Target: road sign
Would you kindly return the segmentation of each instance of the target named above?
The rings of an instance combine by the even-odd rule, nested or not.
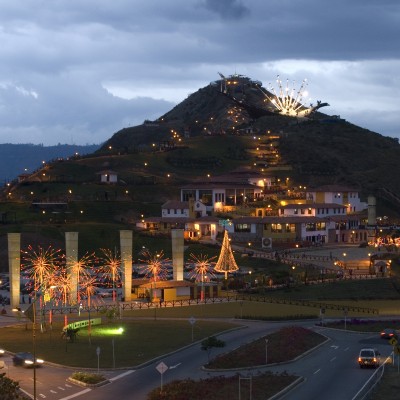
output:
[[[398,343],[397,339],[393,337],[389,340],[389,342],[392,346],[396,346]]]
[[[165,373],[168,369],[168,367],[164,362],[160,362],[156,367],[156,368],[161,375]]]
[[[97,346],[96,351],[97,356],[99,356],[101,351],[100,347],[98,347]]]
[[[196,320],[193,316],[189,318],[189,321],[191,325],[194,325],[196,321]]]

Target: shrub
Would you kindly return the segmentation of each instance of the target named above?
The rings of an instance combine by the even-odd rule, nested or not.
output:
[[[90,373],[82,372],[77,372],[73,373],[72,378],[79,381],[90,384],[96,384],[106,380],[106,379],[103,375],[99,374]]]

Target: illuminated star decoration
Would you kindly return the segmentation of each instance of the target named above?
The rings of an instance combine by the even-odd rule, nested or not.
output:
[[[113,287],[113,301],[116,302],[116,292],[115,287],[116,289],[117,284],[121,279],[121,261],[117,253],[114,254],[111,250],[107,249],[101,249],[103,256],[100,260],[102,266],[100,267],[104,277],[106,281],[111,274],[111,279]]]
[[[287,116],[304,118],[309,117],[318,109],[325,106],[329,106],[328,103],[317,102],[317,106],[313,106],[312,104],[308,107],[303,104],[303,100],[308,96],[308,92],[306,90],[308,83],[307,79],[304,79],[299,89],[296,89],[294,80],[290,85],[288,78],[286,81],[286,85],[282,83],[278,74],[276,82],[278,87],[276,89],[270,82],[269,84],[268,91],[263,90],[261,86],[259,88],[269,101],[278,113]]]
[[[205,255],[200,254],[198,257],[194,254],[190,254],[190,258],[189,262],[194,263],[194,269],[192,275],[195,279],[196,282],[200,281],[202,286],[201,287],[201,300],[204,300],[205,296],[204,295],[204,278],[208,275],[214,276],[214,275],[211,269],[213,263],[212,262],[216,257],[209,258]]]

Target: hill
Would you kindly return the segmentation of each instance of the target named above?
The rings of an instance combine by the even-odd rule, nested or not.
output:
[[[14,180],[19,174],[27,173],[31,173],[42,165],[42,161],[48,162],[55,159],[69,157],[78,154],[87,154],[92,153],[98,149],[100,145],[87,145],[85,146],[60,144],[55,146],[48,146],[29,144],[0,144],[0,181],[6,182]]]
[[[213,174],[226,172],[226,165],[230,164],[231,169],[237,165],[229,160],[243,160],[242,165],[262,172],[268,175],[275,174],[279,176],[283,166],[291,166],[291,176],[294,182],[310,186],[325,184],[343,184],[356,186],[365,197],[372,193],[391,207],[397,208],[400,203],[400,181],[396,173],[400,151],[400,146],[398,140],[361,128],[342,119],[338,116],[330,116],[319,112],[316,106],[305,119],[275,112],[265,94],[272,95],[264,89],[258,90],[261,83],[242,76],[242,82],[221,92],[220,88],[227,81],[220,80],[198,90],[167,113],[155,121],[150,121],[140,126],[124,129],[114,134],[99,150],[99,154],[106,154],[111,150],[120,154],[136,153],[157,148],[163,142],[168,144],[168,150],[174,150],[174,155],[169,157],[169,164],[185,166],[179,174],[187,174],[188,163],[184,159],[215,157],[209,161],[209,168],[214,168]],[[276,147],[280,158],[271,166],[271,157],[265,154],[253,157],[258,145]],[[229,137],[221,147],[215,136]],[[256,146],[252,140],[255,135],[261,139]],[[209,143],[215,139],[218,151]],[[192,179],[202,172],[193,170]],[[238,136],[248,138],[247,142],[238,140]],[[204,138],[194,145],[196,136]],[[183,142],[188,146],[183,150]],[[268,164],[270,169],[262,168]]]
[[[290,182],[289,187],[340,184],[356,186],[364,199],[371,194],[377,195],[378,215],[390,215],[399,220],[400,186],[397,171],[400,149],[398,141],[356,126],[338,117],[321,113],[318,108],[326,103],[317,102],[317,107],[299,107],[299,114],[291,115],[291,110],[278,110],[273,107],[272,94],[261,90],[261,83],[242,76],[232,84],[225,78],[200,89],[155,121],[146,121],[142,125],[123,129],[116,133],[94,153],[45,164],[22,182],[15,182],[2,193],[2,212],[12,213],[10,203],[17,201],[29,207],[32,202],[65,202],[68,206],[68,215],[29,215],[32,221],[65,222],[114,221],[134,220],[142,215],[160,215],[160,205],[168,200],[179,199],[179,188],[196,179],[207,180],[211,176],[220,175],[237,170],[252,171],[276,181]],[[118,177],[118,184],[100,183],[101,171],[113,171]]]

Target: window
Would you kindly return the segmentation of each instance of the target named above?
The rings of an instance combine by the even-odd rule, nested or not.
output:
[[[227,189],[226,192],[226,205],[235,205],[235,190],[233,189]]]
[[[301,208],[303,209],[300,210],[302,215],[306,214],[305,213],[305,209]]]
[[[295,233],[295,224],[286,224],[285,227],[285,232],[290,233]]]
[[[280,224],[271,224],[271,232],[278,233],[282,233],[282,225]]]
[[[252,225],[243,223],[244,224],[235,224],[235,232],[248,232],[248,234],[251,230],[251,226]]]
[[[298,209],[294,209],[294,214],[298,215],[296,214],[298,214]]]
[[[308,215],[312,215],[312,209],[310,208],[308,208]]]
[[[208,206],[211,206],[212,204],[212,191],[210,190],[199,190],[199,200],[204,204]]]
[[[196,191],[194,190],[188,190],[184,189],[183,191],[182,189],[182,201],[189,201],[189,199],[196,199]]]
[[[320,222],[316,223],[307,223],[306,226],[306,231],[324,231],[326,228],[326,223],[324,222]]]

